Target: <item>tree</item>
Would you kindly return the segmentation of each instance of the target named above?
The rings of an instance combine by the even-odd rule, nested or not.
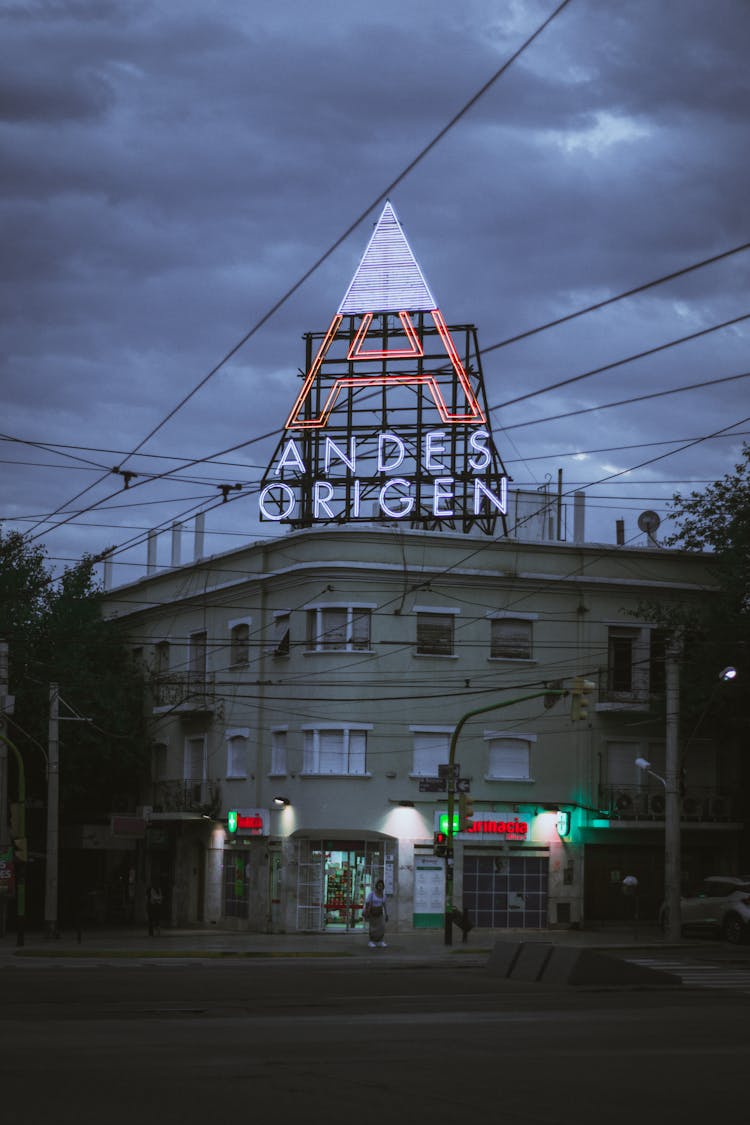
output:
[[[712,723],[714,730],[728,733],[746,730],[750,713],[745,702],[750,671],[750,444],[743,445],[743,459],[722,479],[686,497],[676,493],[672,502],[675,530],[665,545],[710,552],[715,560],[713,567],[718,593],[703,610],[680,624],[689,642],[682,694],[694,712]],[[725,690],[716,687],[716,678],[726,665],[735,665],[742,683]]]
[[[145,683],[114,623],[102,619],[93,561],[88,556],[56,578],[47,565],[45,551],[15,531],[5,535],[0,528],[0,633],[9,643],[9,681],[17,702],[10,724],[10,735],[25,757],[30,792],[43,797],[45,756],[48,736],[49,683],[59,684],[62,719],[81,717],[85,722],[61,722],[61,804],[64,819],[70,822],[102,819],[113,810],[116,796],[136,797],[141,777],[146,776],[151,748],[144,709]]]

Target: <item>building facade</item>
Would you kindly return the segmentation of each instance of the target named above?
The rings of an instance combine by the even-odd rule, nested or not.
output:
[[[447,755],[455,725],[472,710],[497,707],[464,723],[456,748],[457,784],[473,801],[473,823],[455,836],[454,901],[476,927],[532,929],[590,924],[627,917],[624,876],[638,878],[640,916],[655,917],[663,891],[664,817],[664,646],[644,607],[688,604],[711,597],[711,577],[704,557],[677,551],[479,537],[456,532],[362,525],[298,530],[221,555],[155,572],[105,595],[105,613],[117,620],[152,678],[153,765],[151,786],[143,795],[136,875],[139,887],[158,878],[168,890],[168,914],[173,924],[215,923],[233,929],[274,932],[358,930],[366,891],[381,876],[392,899],[391,929],[443,926],[445,860],[434,854],[435,833],[447,826]],[[735,801],[738,763],[731,747],[693,744],[684,777],[683,869],[685,881],[736,868],[740,828]],[[543,693],[572,687],[576,675],[594,682],[585,719],[573,720],[569,699]],[[651,775],[634,764],[637,757],[652,763]]]

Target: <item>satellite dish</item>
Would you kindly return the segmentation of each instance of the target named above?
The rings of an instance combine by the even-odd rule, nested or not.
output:
[[[661,521],[659,516],[654,510],[646,510],[639,515],[637,522],[639,529],[652,538],[659,527]]]

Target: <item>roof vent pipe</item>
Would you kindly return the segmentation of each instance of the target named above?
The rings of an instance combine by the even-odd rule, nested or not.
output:
[[[152,574],[156,569],[157,545],[157,532],[154,530],[149,530],[147,537],[147,573]]]
[[[178,522],[173,522],[171,530],[171,566],[174,568],[180,566],[181,556],[181,542],[182,524]]]
[[[625,530],[624,519],[616,519],[616,546],[624,546],[625,540]]]
[[[205,512],[201,512],[196,515],[194,525],[194,560],[198,560],[204,557],[205,524]]]
[[[575,491],[574,496],[574,543],[578,544],[585,542],[585,493],[582,491]]]

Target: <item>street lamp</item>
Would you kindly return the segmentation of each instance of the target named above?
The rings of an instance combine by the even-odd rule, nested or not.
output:
[[[728,666],[723,669],[719,676],[719,680],[726,682],[734,680],[737,675],[737,669],[732,666]]]

